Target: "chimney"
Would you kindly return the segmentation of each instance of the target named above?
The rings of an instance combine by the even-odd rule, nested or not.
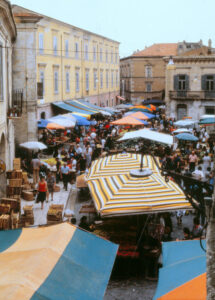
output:
[[[208,54],[211,54],[212,52],[212,41],[210,38],[208,41]]]

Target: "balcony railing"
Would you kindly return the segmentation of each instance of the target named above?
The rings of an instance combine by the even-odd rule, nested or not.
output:
[[[22,116],[23,102],[23,90],[21,89],[19,90],[13,90],[12,95],[12,102],[8,109],[8,118],[20,118]]]
[[[200,99],[215,100],[215,91],[170,91],[169,94],[170,99],[179,100],[196,100]]]

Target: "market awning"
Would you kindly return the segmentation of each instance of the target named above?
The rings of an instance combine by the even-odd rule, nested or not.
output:
[[[152,175],[148,177],[137,178],[130,175],[130,171],[136,169],[140,169],[141,154],[119,154],[99,159],[93,162],[88,175],[88,185],[94,201],[97,211],[104,217],[120,216],[125,215],[140,214],[191,208],[190,204],[187,200],[182,190],[172,181],[166,182],[164,178],[161,175],[159,170],[151,156],[145,156],[143,164],[144,168],[148,168],[153,171]]]
[[[81,110],[90,112],[92,114],[96,114],[100,113],[98,109],[94,109],[83,103],[77,100],[67,100],[66,103],[72,106],[73,107],[74,107]]]
[[[159,278],[156,292],[154,296],[153,300],[179,300],[183,299],[202,300],[206,300],[206,258],[205,253],[201,248],[199,240],[190,240],[186,241],[168,242],[162,244],[162,248],[163,266],[159,271]],[[205,241],[202,241],[204,248],[206,247]]]
[[[215,125],[215,117],[211,116],[210,118],[203,118],[200,120],[199,125],[205,125],[206,126]]]
[[[141,112],[137,112],[129,114],[129,116],[137,118],[141,120],[147,120],[150,118],[148,117],[143,113]]]
[[[55,300],[84,299],[99,300],[103,298],[113,265],[118,247],[114,244],[82,230],[67,223],[63,223],[56,225],[47,227],[35,228],[27,228],[0,232],[0,291],[0,298],[6,300],[12,299],[21,300],[25,300],[29,299],[34,300],[44,299]]]
[[[94,114],[95,113],[91,112],[77,108],[66,103],[61,101],[57,102],[51,103],[55,106],[69,112],[72,112],[76,114],[76,113],[80,115],[85,117],[90,118],[90,116]]]
[[[191,127],[195,125],[195,124],[199,122],[195,120],[185,119],[187,120],[181,120],[174,122],[174,125],[177,127]]]
[[[122,101],[126,101],[127,100],[123,97],[118,95],[117,98]]]
[[[166,134],[150,130],[151,129],[142,129],[138,130],[125,133],[123,137],[118,140],[121,141],[122,141],[130,139],[147,139],[156,142],[171,145],[173,145],[173,136]]]
[[[125,116],[127,117],[124,117],[115,121],[114,121],[109,124],[116,125],[136,125],[134,126],[139,125],[144,125],[142,121],[130,116]]]

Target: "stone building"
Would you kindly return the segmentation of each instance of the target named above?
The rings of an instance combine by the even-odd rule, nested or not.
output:
[[[10,117],[10,111],[13,105],[12,92],[12,49],[14,42],[16,38],[16,29],[11,9],[10,3],[5,0],[0,0],[0,158],[6,165],[6,169],[11,169],[13,161],[14,155],[14,129],[13,118]],[[4,192],[6,180],[5,174],[1,174],[1,169],[0,171],[0,194],[1,196]]]
[[[53,114],[52,107],[53,102],[77,99],[84,99],[84,100],[100,106],[111,106],[116,104],[116,99],[119,94],[119,42],[110,39],[76,27],[53,18],[36,13],[14,4],[13,9],[14,16],[17,25],[18,35],[23,33],[24,24],[33,16],[37,17],[38,21],[34,25],[34,30],[31,29],[33,40],[26,40],[27,36],[23,36],[24,40],[19,42],[19,48],[21,43],[25,43],[29,41],[27,53],[30,59],[30,53],[36,57],[33,60],[36,73],[33,70],[33,78],[36,74],[36,81],[42,89],[37,98],[37,118],[48,118]],[[27,78],[29,84],[32,75]],[[36,98],[32,93],[32,99]],[[34,85],[35,92],[36,94],[36,85]],[[29,28],[25,28],[29,33]]]
[[[179,43],[175,43],[155,44],[140,51],[134,52],[131,56],[120,59],[120,73],[121,95],[131,102],[134,103],[138,103],[142,100],[152,99],[156,99],[160,100],[164,99],[165,91],[165,77],[166,63],[163,58],[166,56],[176,56],[180,51],[180,54],[185,53],[184,52],[200,48],[202,46],[202,42],[196,43],[189,43],[185,42]]]
[[[215,54],[213,56],[211,47],[203,47],[200,49],[191,51],[181,56],[177,56],[173,58],[166,68],[166,95],[165,99],[167,116],[174,117],[179,120],[186,116],[198,120],[202,114],[208,114],[215,115]],[[164,60],[168,63],[169,57]]]

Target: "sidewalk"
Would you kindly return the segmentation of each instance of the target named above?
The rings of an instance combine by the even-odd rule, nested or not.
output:
[[[57,185],[60,185],[60,192],[58,192],[54,193],[53,201],[49,200],[49,202],[44,202],[44,206],[42,210],[41,207],[41,203],[35,203],[35,201],[27,201],[22,199],[21,202],[21,214],[23,214],[24,213],[23,208],[26,205],[33,205],[34,221],[34,226],[47,224],[47,213],[50,205],[53,204],[62,204],[64,205],[64,209],[65,210],[70,193],[71,186],[72,185],[68,184],[68,191],[65,191],[63,187],[63,183],[61,182]],[[63,210],[63,215],[64,213],[64,211]]]

